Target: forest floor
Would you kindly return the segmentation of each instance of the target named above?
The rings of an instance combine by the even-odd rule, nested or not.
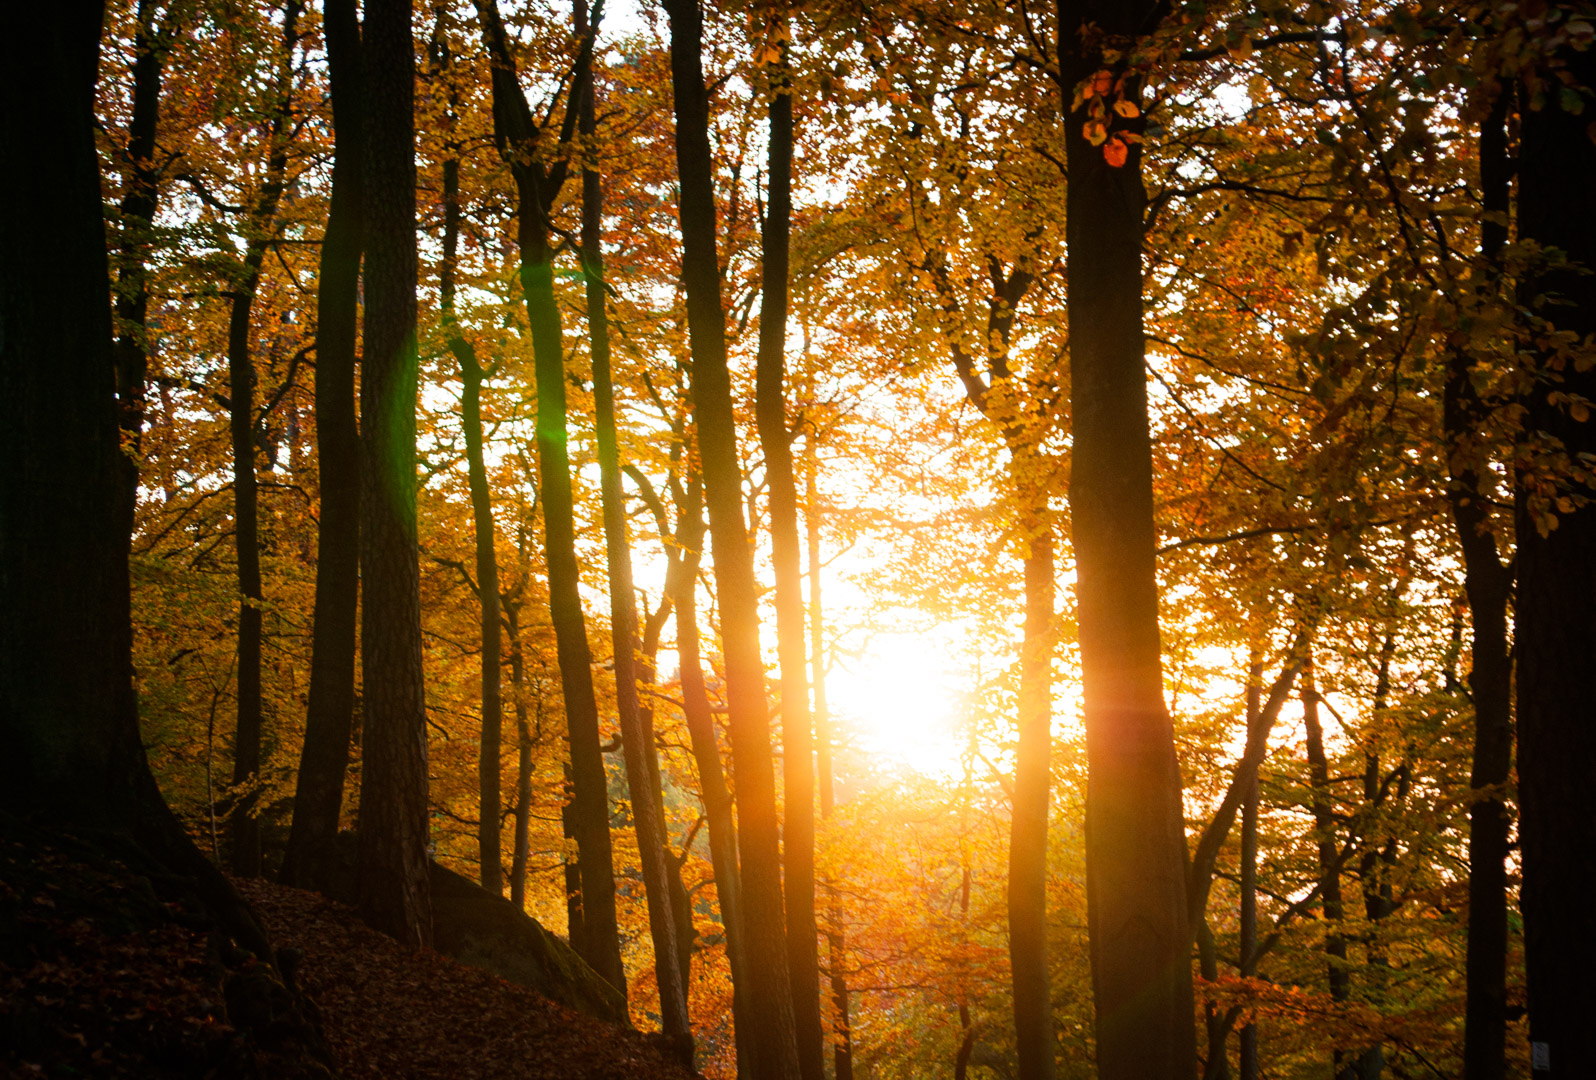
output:
[[[310,892],[241,879],[234,884],[261,916],[276,946],[300,949],[304,954],[296,979],[320,1006],[324,1032],[343,1080],[439,1080],[538,1077],[590,1080],[690,1080],[692,1074],[666,1059],[648,1036],[575,1012],[495,976],[428,951],[411,951],[362,924],[353,909]]]
[[[650,1037],[569,1010],[527,989],[428,951],[412,951],[365,927],[351,908],[311,893],[248,880],[235,883],[267,928],[291,986],[307,991],[314,1005],[287,988],[274,971],[229,943],[179,883],[140,863],[139,853],[37,829],[0,816],[0,1077],[127,1077],[149,1080],[307,1080],[329,1077],[329,1063],[344,1080],[437,1080],[531,1078],[614,1080],[692,1080],[692,1073],[666,1059]]]

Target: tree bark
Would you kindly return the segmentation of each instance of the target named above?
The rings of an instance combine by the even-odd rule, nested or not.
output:
[[[1124,164],[1115,168],[1083,134],[1090,102],[1070,106],[1076,86],[1102,68],[1123,75],[1123,62],[1105,63],[1100,48],[1121,49],[1152,26],[1157,8],[1146,0],[1118,8],[1061,0],[1059,16],[1067,165],[1066,227],[1073,457],[1069,499],[1077,567],[1078,622],[1088,763],[1086,830],[1088,916],[1099,1068],[1103,1080],[1188,1079],[1196,1070],[1196,1045],[1186,897],[1181,778],[1162,686],[1151,462],[1142,322],[1142,245],[1145,200],[1139,144],[1129,144]],[[1134,100],[1140,83],[1127,77],[1124,92]],[[1089,41],[1081,31],[1094,22],[1103,33]],[[1112,121],[1134,131],[1142,121]]]
[[[768,489],[780,677],[780,704],[783,752],[783,847],[787,953],[800,1071],[803,1080],[824,1080],[824,1047],[819,1005],[818,930],[815,913],[813,733],[805,668],[805,625],[796,488],[784,388],[790,265],[791,195],[793,144],[793,100],[788,43],[791,21],[783,14],[773,16],[767,31],[777,39],[782,59],[771,69],[767,203],[761,234],[761,304],[756,371],[756,418]]]
[[[592,364],[603,521],[608,571],[616,700],[634,826],[637,836],[661,1006],[662,1029],[674,1052],[690,1065],[694,1054],[686,984],[680,961],[667,832],[651,714],[641,708],[638,692],[636,617],[632,569],[618,447],[602,249],[603,192],[601,177],[588,158],[582,170],[581,253]],[[590,63],[579,91],[579,132],[585,137],[589,155],[595,128],[595,87]],[[589,36],[586,0],[574,0],[578,36]]]
[[[472,507],[477,594],[479,602],[480,668],[479,812],[478,817],[479,881],[483,888],[495,896],[503,893],[501,854],[502,814],[501,771],[502,713],[502,655],[499,581],[491,497],[485,468],[481,398],[483,384],[492,372],[482,366],[471,343],[463,335],[454,314],[460,210],[459,179],[459,145],[452,132],[445,144],[446,159],[443,163],[444,238],[440,285],[441,320],[447,343],[459,366],[462,383],[461,419],[466,448],[469,493]],[[452,129],[458,104],[447,41],[437,38],[440,65],[449,83],[447,120]]]
[[[697,0],[668,0],[683,252],[683,279],[687,297],[693,392],[720,607],[741,855],[743,922],[750,996],[748,1018],[752,1030],[739,1031],[739,1042],[750,1039],[754,1080],[791,1080],[799,1075],[792,996],[788,973],[781,873],[780,827],[776,806],[772,748],[759,639],[758,592],[743,507],[718,264],[712,154],[708,136],[708,97],[702,69],[702,14]]]
[[[1346,1002],[1350,995],[1346,940],[1340,929],[1344,914],[1336,833],[1336,818],[1318,706],[1319,699],[1311,661],[1304,665],[1300,686],[1306,736],[1306,753],[1309,769],[1311,804],[1320,874],[1320,902],[1326,927],[1324,949],[1327,960],[1327,975],[1330,997],[1336,1003]],[[1348,1055],[1337,1047],[1332,1053],[1334,1073],[1339,1080],[1347,1080],[1354,1075]]]
[[[1468,441],[1486,418],[1469,376],[1470,356],[1459,349],[1451,354],[1443,397],[1443,415],[1450,470],[1449,499],[1465,570],[1465,591],[1471,623],[1469,690],[1475,718],[1469,818],[1469,893],[1466,965],[1464,1080],[1503,1080],[1506,1076],[1506,1004],[1508,925],[1507,863],[1511,818],[1505,798],[1512,757],[1512,659],[1508,639],[1508,607],[1513,573],[1501,560],[1497,539],[1492,532],[1477,451]],[[1483,212],[1503,217],[1481,223],[1481,253],[1486,262],[1488,288],[1499,282],[1498,260],[1507,240],[1512,165],[1507,146],[1506,118],[1512,93],[1504,87],[1494,99],[1480,129],[1480,173]]]
[[[1255,768],[1246,784],[1242,810],[1239,931],[1239,973],[1242,978],[1251,978],[1257,975],[1257,884],[1259,785],[1258,774]],[[1249,1022],[1238,1033],[1238,1080],[1260,1080],[1256,1022]],[[1246,714],[1248,730],[1252,730],[1261,712],[1262,672],[1262,655],[1260,647],[1254,646],[1250,656],[1246,694]]]
[[[326,0],[323,23],[334,126],[334,154],[329,209],[318,278],[315,402],[320,496],[311,667],[304,744],[297,777],[293,819],[281,877],[286,885],[325,889],[340,820],[353,724],[359,578],[360,454],[355,382],[358,332],[364,154],[358,14],[355,0]]]
[[[607,787],[591,668],[592,662],[580,596],[567,425],[563,332],[555,291],[548,214],[566,176],[563,161],[550,167],[531,153],[540,133],[517,81],[516,69],[495,0],[478,0],[477,9],[491,60],[495,134],[501,156],[510,164],[517,191],[520,271],[532,338],[537,406],[537,454],[550,601],[567,721],[572,773],[570,827],[577,842],[582,934],[578,951],[594,970],[625,994],[616,907]],[[569,97],[559,143],[568,145],[577,120],[576,100]],[[580,85],[592,48],[591,34],[585,35],[574,82]]]
[[[812,431],[808,445],[805,514],[810,582],[809,614],[811,675],[820,811],[822,819],[828,819],[835,808],[835,781],[833,769],[833,739],[826,691],[822,589],[822,543],[819,506],[817,437]],[[841,910],[833,888],[827,883],[831,928],[828,932],[829,982],[835,1019],[833,1035],[833,1080],[853,1080],[849,990],[845,973],[846,939],[841,920]]]
[[[285,184],[291,125],[293,54],[298,38],[298,19],[303,7],[297,0],[290,0],[284,11],[282,49],[271,91],[274,99],[264,180],[247,222],[248,238],[239,275],[233,286],[228,329],[229,397],[237,577],[240,599],[238,618],[236,691],[237,707],[232,784],[234,788],[229,824],[232,872],[240,877],[259,877],[262,867],[260,828],[257,812],[262,733],[262,587],[258,531],[258,494],[255,458],[258,424],[255,403],[256,377],[251,339],[251,317],[263,262]]]
[[[364,687],[361,799],[359,813],[359,911],[369,924],[408,945],[429,946],[432,934],[428,865],[429,850],[427,744],[421,634],[416,509],[416,419],[418,367],[416,325],[417,250],[415,232],[414,57],[410,0],[367,0],[363,46],[366,100],[365,255],[365,351],[362,385],[363,498],[360,534]]]
[[[131,535],[136,511],[140,447],[144,422],[149,341],[147,319],[149,294],[146,256],[152,241],[152,224],[158,205],[161,170],[154,162],[159,115],[164,55],[171,28],[165,34],[155,25],[155,0],[139,0],[136,16],[131,113],[125,150],[127,182],[120,208],[120,236],[115,309],[117,395],[123,443],[126,456],[123,511],[127,529]]]
[[[1541,501],[1555,493],[1558,476],[1526,450],[1520,450],[1517,480],[1518,582],[1515,603],[1517,736],[1523,912],[1532,1064],[1536,1078],[1596,1076],[1596,979],[1596,936],[1589,933],[1589,901],[1596,889],[1596,817],[1589,813],[1590,778],[1596,766],[1596,724],[1591,723],[1590,658],[1596,654],[1596,504],[1575,505],[1567,512]],[[1542,107],[1521,110],[1518,204],[1519,238],[1560,249],[1578,268],[1596,267],[1596,205],[1589,197],[1590,176],[1596,175],[1596,146],[1585,131],[1590,116],[1564,111],[1553,93]],[[1596,372],[1542,356],[1537,385],[1524,397],[1524,431],[1544,447],[1555,439],[1571,463],[1596,450],[1596,424],[1547,399],[1550,390],[1596,399]],[[1539,316],[1562,331],[1584,336],[1596,331],[1596,277],[1569,269],[1549,268],[1525,283],[1523,301],[1554,292],[1563,302],[1540,309]],[[1566,48],[1558,55],[1578,88],[1596,87],[1596,53]],[[1588,482],[1564,481],[1573,499],[1589,499],[1594,493]],[[1551,529],[1546,512],[1556,512],[1557,526]]]
[[[682,553],[675,578],[667,583],[674,600],[684,717],[689,730],[709,832],[712,864],[733,986],[733,1017],[736,1033],[737,1072],[741,1079],[751,1075],[753,1057],[752,1036],[755,1021],[750,1012],[751,986],[744,943],[743,905],[737,831],[732,797],[724,775],[702,663],[696,592],[705,528],[702,516],[702,487],[695,473],[685,487],[686,504],[680,507],[676,546]]]

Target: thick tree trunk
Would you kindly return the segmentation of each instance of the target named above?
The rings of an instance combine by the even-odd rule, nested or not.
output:
[[[1120,47],[1150,26],[1155,6],[1145,1],[1111,9],[1060,0],[1060,26],[1067,155],[1067,254],[1073,444],[1070,504],[1077,569],[1078,620],[1089,775],[1086,820],[1088,916],[1100,1075],[1106,1080],[1186,1080],[1196,1072],[1196,1045],[1186,895],[1181,779],[1162,687],[1150,445],[1142,322],[1142,249],[1145,197],[1140,174],[1140,145],[1129,144],[1124,165],[1113,167],[1083,133],[1088,106],[1068,107],[1076,87],[1104,66],[1098,47]],[[1108,35],[1091,46],[1080,34],[1087,23],[1095,23]],[[1125,93],[1133,98],[1140,92],[1136,79],[1126,79]],[[1112,121],[1134,128],[1139,121]]]
[[[833,740],[828,703],[826,695],[820,516],[818,486],[818,457],[813,433],[808,444],[805,515],[810,583],[809,611],[811,675],[820,811],[822,819],[829,818],[835,807],[835,785],[833,769]],[[841,921],[841,910],[834,889],[827,883],[831,928],[827,933],[829,978],[834,1013],[833,1048],[833,1080],[853,1080],[849,991],[845,972],[846,940]]]
[[[257,795],[262,749],[262,587],[258,531],[258,494],[255,459],[257,427],[254,362],[251,337],[252,310],[263,263],[285,182],[290,134],[293,63],[301,4],[293,0],[285,8],[281,49],[272,91],[274,99],[264,182],[247,222],[250,233],[239,275],[233,287],[228,330],[229,397],[237,577],[239,592],[236,692],[237,710],[234,746],[233,799],[229,822],[233,874],[249,878],[261,875],[262,859]]]
[[[107,248],[95,137],[95,90],[102,15],[101,6],[34,4],[18,8],[7,26],[27,48],[12,49],[0,71],[0,145],[36,147],[28,168],[0,170],[0,450],[9,466],[0,472],[0,732],[8,752],[0,760],[0,807],[15,815],[131,836],[143,850],[193,886],[227,932],[263,961],[273,956],[263,931],[227,881],[192,843],[158,792],[141,743],[132,675],[130,588],[123,498],[127,479],[121,452]]]
[[[1532,1063],[1537,1077],[1596,1077],[1596,979],[1596,935],[1589,933],[1590,899],[1596,892],[1596,818],[1589,812],[1591,775],[1596,772],[1596,726],[1591,717],[1590,669],[1596,650],[1596,504],[1576,505],[1566,513],[1555,507],[1554,472],[1522,452],[1518,468],[1518,581],[1515,603],[1519,832],[1523,874],[1520,899],[1524,925]],[[1562,250],[1583,271],[1549,270],[1524,285],[1524,300],[1554,292],[1564,301],[1539,311],[1558,331],[1584,336],[1596,331],[1596,279],[1582,269],[1596,267],[1596,204],[1590,197],[1590,177],[1596,174],[1596,146],[1586,132],[1590,114],[1567,113],[1551,94],[1542,108],[1521,110],[1518,204],[1519,237]],[[1543,362],[1538,385],[1524,397],[1524,430],[1542,443],[1558,440],[1571,465],[1596,449],[1596,423],[1547,398],[1551,390],[1596,399],[1596,372],[1559,360],[1556,367]],[[1596,87],[1596,53],[1567,49],[1560,56],[1577,86]],[[1576,500],[1595,495],[1588,482],[1567,484]],[[1557,514],[1553,529],[1546,513]]]
[[[364,147],[358,19],[355,0],[326,0],[324,22],[335,138],[330,200],[318,278],[317,353],[315,400],[320,499],[311,666],[304,744],[298,772],[292,824],[281,877],[285,884],[325,889],[342,807],[353,722],[359,577],[360,441],[356,413],[355,377],[357,353]]]
[[[417,546],[415,449],[418,364],[416,336],[417,247],[415,234],[414,61],[410,0],[367,0],[364,53],[367,152],[364,197],[366,231],[365,344],[362,385],[363,494],[360,545],[363,584],[362,641],[364,700],[361,797],[359,812],[359,910],[369,924],[410,945],[428,946],[432,933],[428,867],[429,844],[427,748]]]
[[[659,768],[651,714],[642,710],[638,693],[636,623],[632,568],[618,448],[602,250],[603,191],[600,175],[594,168],[582,169],[581,255],[586,289],[586,307],[591,353],[602,508],[608,570],[616,701],[633,818],[639,849],[661,1007],[662,1030],[676,1053],[690,1063],[692,1058],[692,1034],[679,948]],[[584,86],[579,87],[579,131],[590,140],[595,131],[594,81],[588,64]],[[588,36],[586,0],[576,0],[577,35]]]
[[[742,917],[749,989],[748,1028],[739,1032],[739,1041],[750,1040],[754,1080],[792,1080],[799,1075],[792,997],[788,971],[781,874],[780,824],[777,813],[771,739],[759,638],[758,592],[743,507],[735,420],[729,374],[718,261],[712,154],[708,136],[708,99],[702,65],[702,14],[697,0],[668,0],[683,248],[683,279],[687,296],[693,391],[721,617],[732,751],[735,770],[743,894]]]
[[[1451,355],[1442,404],[1451,469],[1449,495],[1464,566],[1471,627],[1469,689],[1475,717],[1469,824],[1469,887],[1464,1054],[1464,1080],[1504,1080],[1506,1073],[1507,898],[1507,862],[1511,821],[1504,790],[1510,774],[1512,750],[1512,659],[1508,639],[1508,608],[1513,572],[1501,561],[1497,539],[1490,531],[1488,495],[1480,490],[1479,450],[1469,442],[1486,418],[1469,377],[1470,357],[1461,349]],[[1507,240],[1512,165],[1507,146],[1506,117],[1512,94],[1503,88],[1492,104],[1479,131],[1482,210],[1501,219],[1481,222],[1481,252],[1491,270],[1486,278],[1492,288],[1500,278],[1494,267]]]
[[[805,669],[805,625],[796,488],[784,391],[789,281],[793,136],[793,95],[784,36],[790,32],[790,22],[783,15],[772,32],[781,39],[782,62],[773,69],[769,115],[769,163],[766,211],[761,234],[761,305],[756,374],[756,417],[768,488],[780,676],[780,701],[783,753],[783,837],[787,953],[802,1080],[824,1080],[823,1034],[819,1006],[818,935],[815,911],[813,734]]]

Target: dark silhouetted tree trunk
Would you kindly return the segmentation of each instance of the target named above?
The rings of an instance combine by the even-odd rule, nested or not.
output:
[[[1331,1000],[1338,1003],[1348,1001],[1350,994],[1350,979],[1347,967],[1347,944],[1341,929],[1344,913],[1336,832],[1336,817],[1319,712],[1319,697],[1311,662],[1304,667],[1301,684],[1301,700],[1304,716],[1312,811],[1320,874],[1320,898],[1325,927],[1324,949],[1328,962],[1327,974]],[[1333,1051],[1334,1071],[1339,1080],[1352,1076],[1348,1055],[1338,1048]]]
[[[246,224],[248,238],[244,258],[232,288],[228,332],[229,397],[238,588],[241,596],[238,618],[236,694],[237,716],[234,746],[233,803],[229,818],[233,873],[247,878],[261,875],[262,859],[257,803],[262,739],[262,587],[258,530],[258,495],[255,457],[258,423],[255,401],[256,379],[251,337],[252,310],[264,259],[285,185],[291,125],[292,82],[301,3],[291,0],[285,8],[281,49],[271,93],[274,98],[264,181]]]
[[[783,749],[783,849],[787,950],[800,1069],[803,1080],[824,1080],[824,1048],[819,1006],[818,933],[815,912],[813,735],[805,668],[805,624],[796,489],[784,389],[789,283],[793,133],[793,102],[786,40],[791,22],[782,14],[769,32],[780,42],[782,61],[772,68],[769,111],[769,163],[766,211],[761,232],[761,304],[756,376],[756,417],[768,488],[780,676],[780,702]]]
[[[1521,451],[1518,472],[1515,622],[1519,828],[1523,875],[1520,897],[1524,926],[1530,1034],[1536,1077],[1596,1077],[1596,979],[1596,935],[1590,932],[1590,898],[1596,891],[1596,818],[1590,811],[1591,776],[1596,773],[1596,724],[1591,721],[1591,657],[1596,655],[1596,503],[1587,502],[1563,513],[1544,503],[1557,477],[1544,460],[1530,460]],[[1584,336],[1596,331],[1596,279],[1584,270],[1596,266],[1596,202],[1590,198],[1590,178],[1596,174],[1596,145],[1588,136],[1589,113],[1566,112],[1553,94],[1541,108],[1521,110],[1518,203],[1519,237],[1562,250],[1582,270],[1550,269],[1524,284],[1524,300],[1554,292],[1564,301],[1539,313],[1558,330]],[[1596,450],[1596,421],[1571,416],[1568,406],[1548,401],[1549,388],[1589,400],[1596,397],[1596,370],[1580,370],[1562,361],[1541,364],[1538,385],[1524,397],[1524,430],[1558,439],[1570,462]],[[1575,86],[1596,87],[1596,53],[1566,48],[1560,55]],[[1569,484],[1578,499],[1596,496],[1587,482]],[[1550,528],[1546,513],[1556,511],[1557,527]]]
[[[362,384],[363,499],[360,543],[363,586],[362,643],[364,697],[361,796],[359,812],[359,910],[369,924],[409,945],[429,945],[432,933],[428,865],[429,850],[427,746],[420,613],[416,509],[416,420],[418,365],[416,334],[417,247],[415,234],[414,61],[410,0],[367,0],[363,44],[367,150],[365,181],[365,348]]]
[[[255,955],[269,962],[272,950],[259,925],[222,875],[195,847],[161,798],[142,747],[133,685],[128,536],[124,513],[127,476],[121,453],[116,362],[94,108],[102,7],[94,4],[32,4],[9,12],[8,31],[27,47],[12,49],[0,71],[0,145],[33,148],[27,168],[0,169],[0,452],[9,466],[0,472],[0,732],[8,752],[0,760],[0,808],[11,814],[131,836],[142,849],[193,886],[230,934]]]
[[[625,993],[617,922],[607,786],[575,548],[573,496],[568,449],[563,332],[555,291],[548,213],[565,180],[566,162],[549,163],[531,150],[540,133],[518,83],[514,61],[494,0],[478,0],[477,7],[487,49],[493,63],[492,82],[496,142],[516,181],[520,272],[532,338],[537,405],[537,457],[550,601],[566,713],[571,761],[572,800],[568,823],[577,844],[582,929],[578,951],[595,971]],[[571,142],[579,110],[570,98],[559,137],[562,146]],[[591,36],[584,35],[574,84],[580,84],[591,57]]]
[[[326,0],[323,24],[335,137],[329,213],[322,246],[318,288],[315,400],[320,499],[311,667],[304,745],[298,771],[293,818],[282,873],[284,884],[325,889],[340,819],[353,723],[359,577],[360,449],[355,390],[362,221],[363,130],[358,18],[355,0]]]
[[[661,1007],[662,1030],[682,1057],[692,1062],[692,1034],[677,934],[668,840],[651,714],[641,708],[638,691],[636,616],[633,579],[617,436],[602,247],[603,195],[601,177],[595,168],[582,168],[581,253],[592,364],[603,522],[607,557],[617,711],[647,905]],[[594,79],[588,64],[579,92],[579,132],[590,140],[595,131]],[[597,31],[588,27],[586,0],[575,0],[576,30],[581,38]]]
[[[1258,774],[1256,768],[1245,786],[1242,808],[1239,932],[1239,974],[1244,978],[1255,977],[1257,972],[1257,881],[1259,790]],[[1257,1025],[1250,1021],[1238,1033],[1239,1080],[1259,1080]],[[1246,715],[1249,732],[1257,722],[1261,707],[1262,655],[1256,644],[1251,651],[1246,692]]]
[[[799,1074],[783,909],[780,828],[776,807],[772,747],[759,638],[758,592],[743,505],[718,262],[712,154],[708,134],[708,98],[702,67],[702,15],[697,0],[668,0],[683,252],[683,278],[687,299],[693,392],[720,611],[728,697],[728,720],[736,781],[746,974],[750,991],[746,1028],[738,1033],[739,1043],[749,1039],[753,1080],[794,1080]]]
[[[1469,377],[1470,356],[1461,349],[1451,355],[1442,402],[1451,470],[1448,490],[1465,571],[1465,591],[1471,623],[1469,690],[1475,716],[1469,823],[1469,886],[1464,1055],[1464,1080],[1506,1080],[1507,907],[1507,862],[1511,821],[1504,790],[1510,774],[1512,750],[1512,660],[1509,646],[1507,608],[1512,587],[1512,571],[1501,559],[1498,542],[1490,529],[1489,494],[1481,490],[1482,463],[1471,439],[1487,418]],[[1487,287],[1494,289],[1500,279],[1495,265],[1507,241],[1512,163],[1507,148],[1506,117],[1512,94],[1505,88],[1498,93],[1481,125],[1479,150],[1483,210],[1502,219],[1481,221],[1481,253],[1488,265]]]
[[[441,319],[448,347],[456,359],[462,380],[461,419],[465,442],[475,544],[476,592],[479,601],[480,671],[479,812],[478,823],[479,879],[483,888],[496,896],[502,894],[501,835],[502,828],[501,757],[502,726],[500,593],[491,498],[484,457],[481,397],[483,384],[493,371],[482,366],[471,343],[463,336],[455,317],[456,273],[460,215],[459,172],[459,144],[452,131],[458,107],[458,91],[453,78],[452,61],[441,31],[435,41],[435,59],[449,84],[445,92],[448,101],[447,122],[452,128],[446,141],[443,175],[444,234],[440,286]]]
[[[149,344],[147,318],[149,294],[146,263],[158,201],[161,170],[154,161],[158,124],[164,55],[171,26],[164,34],[155,24],[156,0],[139,0],[136,16],[131,113],[125,150],[127,182],[120,208],[120,234],[115,312],[117,329],[116,366],[119,419],[126,451],[123,513],[131,535],[137,503],[138,459],[144,421]]]
[[[1121,74],[1098,50],[1124,47],[1152,26],[1156,6],[1148,0],[1116,7],[1060,0],[1059,25],[1067,165],[1066,227],[1073,457],[1069,495],[1076,560],[1079,637],[1088,765],[1086,844],[1088,912],[1099,1071],[1103,1080],[1185,1079],[1196,1073],[1196,1044],[1186,894],[1181,780],[1162,683],[1151,464],[1142,319],[1142,249],[1145,200],[1139,144],[1129,144],[1124,165],[1113,167],[1083,133],[1088,105],[1070,106],[1076,86],[1103,68]],[[1123,91],[1134,100],[1141,90],[1138,79],[1127,77]],[[1091,22],[1103,32],[1088,41],[1081,32]],[[1114,119],[1114,123],[1136,130],[1142,121]]]

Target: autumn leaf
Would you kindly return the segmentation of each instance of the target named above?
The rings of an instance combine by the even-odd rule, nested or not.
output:
[[[1106,124],[1097,120],[1090,120],[1083,127],[1083,136],[1092,146],[1101,146],[1108,137]]]
[[[1120,116],[1126,118],[1133,118],[1139,115],[1140,111],[1137,105],[1133,102],[1127,99],[1122,98],[1114,103],[1114,111]]]
[[[1104,158],[1111,167],[1118,168],[1125,165],[1128,157],[1128,147],[1117,135],[1103,146]]]

